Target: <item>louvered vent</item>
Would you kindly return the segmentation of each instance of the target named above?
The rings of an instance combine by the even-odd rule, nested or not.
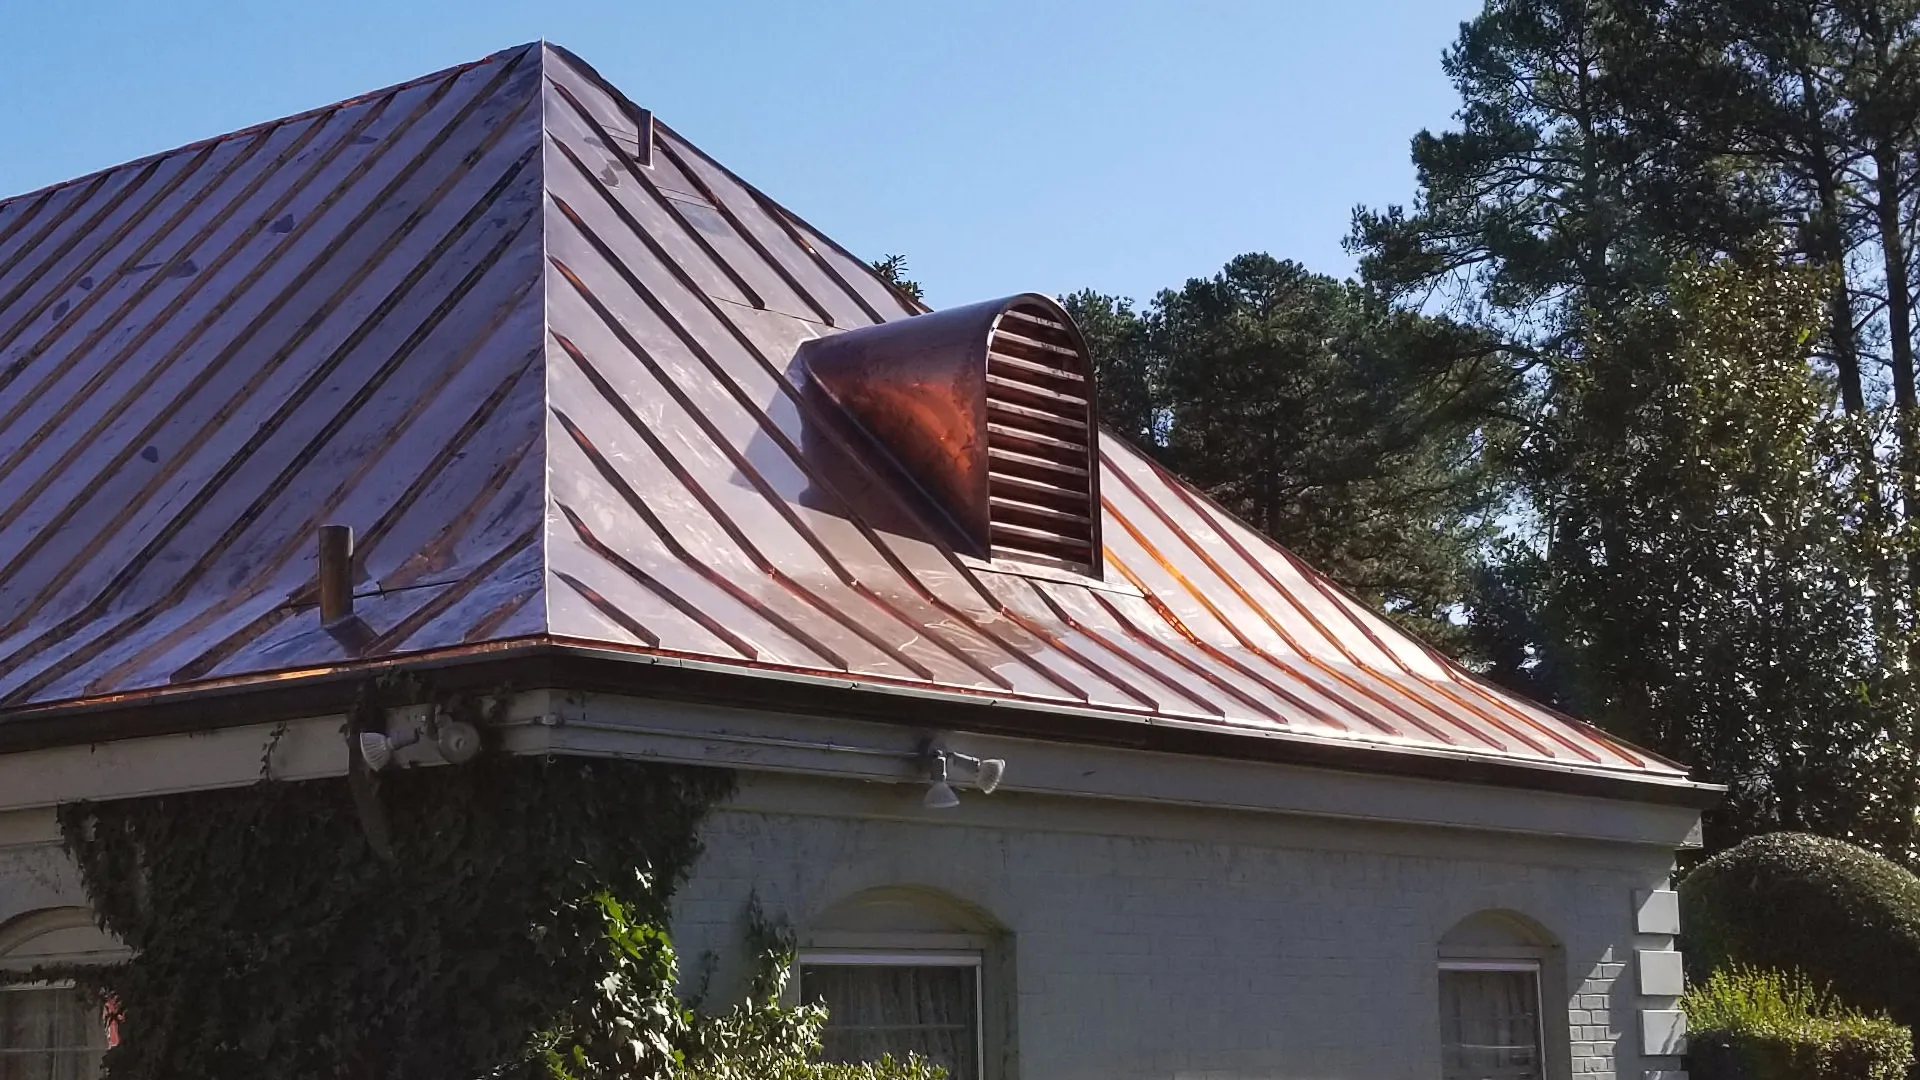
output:
[[[859,423],[930,501],[928,523],[953,526],[944,538],[966,554],[1038,564],[1099,577],[1102,567],[1092,365],[1083,338],[1059,303],[1041,294],[1027,293],[826,335],[804,343],[797,354],[813,385]]]
[[[1094,565],[1097,509],[1093,502],[1092,415],[1089,372],[1074,332],[1046,309],[1030,302],[1008,308],[997,321],[990,337],[986,381],[990,548],[994,555],[1087,569]]]

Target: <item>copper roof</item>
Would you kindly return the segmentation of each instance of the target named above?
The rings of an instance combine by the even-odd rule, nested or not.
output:
[[[795,352],[808,340],[917,313],[858,260],[661,124],[643,165],[645,117],[575,57],[548,45],[530,45],[355,100],[170,152],[0,203],[0,712],[26,716],[48,705],[526,641],[582,642],[766,673],[830,675],[849,685],[975,696],[1007,705],[1088,709],[1121,722],[1167,723],[1677,782],[1680,769],[1485,683],[1406,634],[1106,432],[1097,439],[1104,579],[977,559],[942,541],[919,494],[809,382]],[[315,612],[315,529],[325,522],[355,527],[358,637],[324,631]]]

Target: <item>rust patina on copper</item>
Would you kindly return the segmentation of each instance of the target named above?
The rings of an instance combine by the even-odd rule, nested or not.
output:
[[[1436,761],[1459,777],[1575,778],[1666,798],[1690,791],[1681,769],[1481,681],[1365,607],[1110,434],[1091,428],[1085,347],[1052,300],[1032,295],[926,315],[857,259],[644,113],[564,50],[533,44],[349,102],[215,139],[0,203],[0,730],[54,741],[208,720],[187,701],[236,701],[235,716],[329,701],[322,689],[366,670],[532,662],[564,653],[631,661],[605,688],[813,702],[823,709],[1146,745],[1172,731],[1204,734],[1207,754],[1241,745],[1389,770]],[[352,528],[352,634],[329,632],[318,615],[316,533],[323,523]]]

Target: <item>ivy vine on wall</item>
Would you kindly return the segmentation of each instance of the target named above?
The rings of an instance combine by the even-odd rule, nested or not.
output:
[[[697,855],[697,824],[730,784],[729,773],[635,762],[485,756],[467,766],[407,770],[382,776],[378,798],[386,818],[391,862],[374,853],[346,780],[290,782],[65,807],[60,823],[102,924],[134,950],[132,960],[75,974],[112,1001],[119,1014],[121,1043],[108,1054],[107,1073],[118,1080],[287,1077],[475,1077],[544,1073],[535,1042],[538,1033],[592,1026],[592,994],[620,965],[605,939],[602,901],[619,903],[635,924],[665,928],[669,895]]]
[[[791,938],[754,916],[747,931],[762,972],[748,1000],[711,1015],[682,997],[667,927],[669,899],[699,854],[698,827],[710,808],[733,789],[731,771],[609,759],[517,757],[490,751],[467,764],[372,773],[355,753],[346,777],[296,782],[270,779],[271,746],[253,786],[63,806],[59,823],[101,925],[131,948],[132,958],[116,964],[35,970],[28,978],[72,978],[109,1005],[121,1038],[104,1060],[107,1080],[366,1080],[386,1077],[425,1080],[928,1080],[941,1074],[924,1063],[840,1066],[817,1062],[824,1011],[783,999],[792,960]],[[361,731],[384,730],[389,704],[428,704],[432,715],[478,722],[495,719],[507,695],[436,699],[431,689],[404,677],[368,683],[342,730],[351,747]]]

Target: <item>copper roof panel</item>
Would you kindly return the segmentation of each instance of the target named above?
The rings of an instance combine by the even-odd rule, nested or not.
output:
[[[1379,748],[1406,747],[1673,782],[1680,770],[1476,680],[1103,432],[1099,444],[1105,581],[957,553],[938,506],[812,383],[796,354],[808,340],[919,313],[854,257],[660,124],[648,166],[637,159],[638,115],[585,65],[558,48],[533,44],[388,90],[0,202],[0,712],[404,657],[428,657],[515,639],[585,642],[761,672],[782,671],[1036,707],[1095,709],[1119,723],[1161,720]],[[314,531],[323,522],[354,526],[356,627],[329,633],[316,617]]]

